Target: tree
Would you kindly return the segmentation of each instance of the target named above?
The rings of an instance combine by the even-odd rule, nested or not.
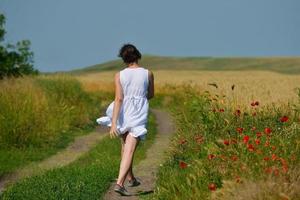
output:
[[[15,76],[16,77],[24,75],[33,74],[37,74],[40,72],[36,69],[34,69],[33,64],[33,53],[30,49],[30,44],[31,44],[29,40],[23,40],[16,43],[16,45],[10,44],[4,44],[4,37],[6,33],[4,26],[5,24],[5,17],[4,15],[0,13],[0,79],[3,79],[5,77]]]

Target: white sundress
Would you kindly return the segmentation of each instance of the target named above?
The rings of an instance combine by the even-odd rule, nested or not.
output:
[[[149,104],[147,97],[149,81],[148,76],[149,71],[142,67],[137,67],[135,68],[126,68],[120,71],[120,81],[124,95],[122,104],[120,109],[119,116],[117,120],[117,128],[119,136],[127,132],[134,137],[138,137],[142,140],[145,140],[147,132],[146,125],[148,120]],[[112,119],[114,102],[115,101],[111,102],[106,111],[106,116],[101,117],[96,120],[98,124],[111,127],[112,123]]]

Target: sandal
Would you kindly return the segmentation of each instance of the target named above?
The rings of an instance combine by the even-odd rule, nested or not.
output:
[[[123,196],[131,196],[131,194],[126,190],[124,186],[120,186],[119,184],[116,184],[114,188],[114,191],[118,193]]]

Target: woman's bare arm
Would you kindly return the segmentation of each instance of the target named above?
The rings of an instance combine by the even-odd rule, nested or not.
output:
[[[148,90],[148,94],[147,96],[148,100],[154,97],[154,77],[153,72],[149,70],[149,75],[148,73],[149,78],[148,76],[149,81]]]
[[[123,94],[122,87],[120,81],[120,74],[119,72],[115,74],[114,83],[115,81],[115,95],[113,111],[112,122],[112,129],[116,129],[117,121],[119,114],[121,106],[123,102]],[[116,134],[115,131],[117,130],[111,130],[110,134]]]

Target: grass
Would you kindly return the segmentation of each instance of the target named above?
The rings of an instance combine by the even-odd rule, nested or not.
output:
[[[141,61],[141,65],[153,70],[163,69],[166,70],[203,70],[208,71],[233,71],[237,70],[240,71],[257,70],[270,71],[291,74],[300,74],[300,57],[176,57],[158,56],[144,55]],[[109,71],[114,71],[122,69],[124,65],[120,59],[111,61],[101,64],[99,64],[71,71],[70,73],[75,74],[91,73]]]
[[[90,131],[97,124],[93,121],[100,112],[101,99],[105,99],[104,96],[86,93],[81,87],[80,82],[69,76],[47,76],[29,77],[18,78],[14,78],[3,80],[0,83],[0,143],[0,177],[32,161],[38,161],[53,154],[59,150],[65,147],[72,141],[75,136],[85,134]]]
[[[113,179],[117,177],[120,158],[120,141],[116,139],[110,139],[109,137],[105,137],[97,146],[70,165],[45,172],[41,175],[24,179],[8,188],[0,198],[4,200],[7,199],[64,199],[98,199],[102,197]],[[141,160],[145,158],[147,148],[154,142],[156,130],[156,125],[154,115],[150,113],[147,127],[148,131],[147,139],[138,146],[135,156],[134,164],[137,164]]]
[[[298,90],[298,103],[294,105],[287,102],[285,104],[263,105],[258,100],[258,105],[250,105],[252,101],[242,108],[238,107],[234,104],[224,104],[227,98],[217,93],[206,92],[187,84],[177,88],[169,87],[165,89],[169,92],[162,101],[162,105],[171,111],[176,121],[177,127],[177,133],[173,139],[169,152],[169,158],[159,170],[157,185],[154,194],[146,199],[225,199],[300,199],[300,189],[299,158],[296,156],[300,154],[299,144],[300,116],[300,90]]]
[[[27,165],[31,162],[38,161],[42,160],[50,156],[67,147],[67,145],[71,143],[77,135],[78,136],[83,135],[88,133],[93,130],[93,127],[87,127],[84,129],[74,129],[69,131],[62,135],[57,139],[57,143],[54,143],[45,147],[34,147],[18,148],[14,147],[2,149],[0,149],[0,177],[4,175],[14,171],[20,167]]]

